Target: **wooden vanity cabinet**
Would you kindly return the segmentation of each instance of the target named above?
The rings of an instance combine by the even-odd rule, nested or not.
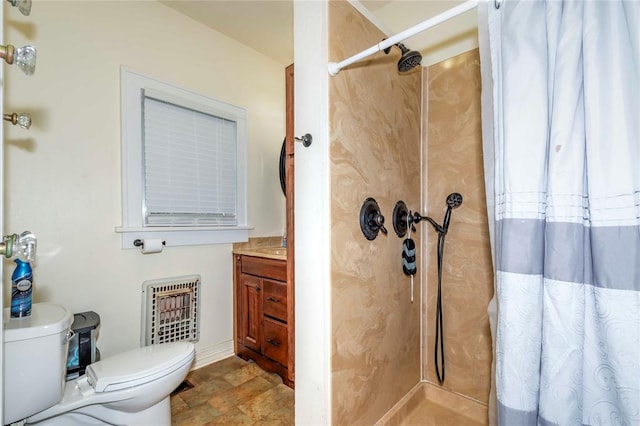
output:
[[[293,364],[293,359],[290,359],[289,342],[291,330],[288,323],[289,307],[287,300],[287,262],[280,260],[236,254],[234,271],[235,293],[235,335],[236,354],[244,359],[251,359],[266,371],[277,373],[282,377],[284,383],[293,388],[294,383],[290,368]]]
[[[237,355],[245,359],[252,359],[265,370],[279,374],[282,378],[284,383],[293,388],[295,380],[295,342],[294,338],[295,268],[294,157],[295,152],[294,125],[294,64],[285,68],[286,125],[285,160],[286,223],[288,246],[287,261],[235,254],[234,281],[235,347]]]

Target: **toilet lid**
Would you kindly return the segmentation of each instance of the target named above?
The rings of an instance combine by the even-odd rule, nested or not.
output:
[[[146,383],[167,375],[181,366],[192,361],[194,354],[194,345],[189,342],[172,342],[148,346],[136,349],[109,357],[88,366],[86,372],[88,381],[93,387],[96,392],[107,392],[129,388]]]

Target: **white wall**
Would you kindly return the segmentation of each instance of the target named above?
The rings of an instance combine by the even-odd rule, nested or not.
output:
[[[37,235],[39,244],[35,268],[34,301],[49,301],[66,305],[74,312],[93,310],[100,314],[102,321],[98,345],[105,356],[140,345],[140,283],[149,279],[197,273],[203,276],[201,338],[196,350],[199,361],[232,348],[232,267],[231,244],[166,248],[162,254],[142,255],[137,249],[123,250],[114,227],[121,225],[120,101],[120,70],[121,66],[247,109],[248,121],[248,166],[249,224],[255,228],[249,236],[279,236],[284,226],[284,199],[279,184],[277,163],[284,134],[284,66],[156,2],[45,1],[34,2],[31,16],[6,15],[5,40],[18,46],[33,43],[38,49],[38,63],[34,77],[26,77],[16,69],[6,70],[5,112],[31,111],[35,123],[29,131],[5,125],[5,233],[30,230]],[[12,267],[5,261],[4,288],[6,300]]]
[[[295,271],[296,301],[295,305],[296,377],[295,408],[296,425],[322,425],[331,424],[331,256],[331,217],[328,97],[328,1],[294,2],[295,111],[295,134],[312,133],[313,144],[306,148],[297,142],[295,149]]]
[[[4,114],[4,66],[0,70],[0,97],[0,114]],[[0,418],[4,419],[4,370],[3,373],[0,377],[0,399],[3,403],[0,403]],[[4,235],[3,230],[4,203],[2,195],[4,187],[0,185],[0,235]],[[3,151],[4,139],[0,139],[0,177],[4,172]],[[4,28],[4,8],[0,7],[0,29]],[[4,366],[4,344],[0,349],[0,365]],[[0,340],[4,343],[4,327],[0,327]],[[4,304],[4,296],[3,292],[0,292],[0,305]],[[3,30],[0,33],[0,43],[4,44]],[[0,262],[0,277],[3,273],[3,264]],[[3,132],[4,124],[4,120],[0,125],[0,132]]]

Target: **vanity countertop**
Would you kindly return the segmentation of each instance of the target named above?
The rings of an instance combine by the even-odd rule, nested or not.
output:
[[[251,248],[237,248],[232,250],[234,254],[244,255],[267,258],[287,261],[287,248],[281,247],[253,247]]]

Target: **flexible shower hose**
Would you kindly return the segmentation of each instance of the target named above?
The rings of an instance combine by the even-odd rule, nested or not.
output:
[[[437,262],[438,272],[437,297],[436,311],[435,340],[434,357],[436,374],[440,385],[442,385],[445,379],[445,367],[444,344],[443,322],[442,303],[442,270],[444,250],[445,233],[441,232],[438,232]],[[442,371],[440,372],[440,365]]]

